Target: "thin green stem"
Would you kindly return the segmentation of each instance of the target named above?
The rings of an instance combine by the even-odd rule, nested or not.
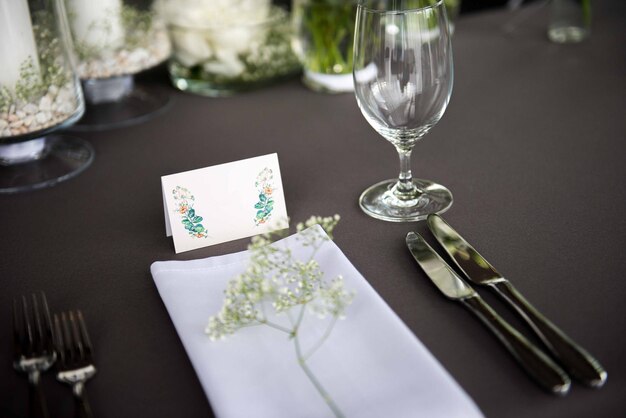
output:
[[[291,335],[293,335],[295,329],[289,329],[281,325],[275,323],[271,321],[267,320],[265,313],[264,307],[262,301],[261,304],[262,315],[260,318],[256,317],[256,319],[260,325],[261,324],[267,325],[278,330],[285,332]],[[255,325],[257,324],[252,324]]]
[[[264,319],[258,321],[261,323],[269,326],[276,329],[284,332],[291,335],[294,334],[295,330],[289,329],[273,322],[269,321],[268,320],[264,318]]]
[[[250,323],[241,325],[238,327],[239,329],[251,327],[256,326],[264,325],[264,323],[258,322],[254,323]]]
[[[297,332],[301,324],[303,319],[306,306],[306,302],[305,304],[302,304],[298,318],[294,327],[294,332]]]
[[[345,416],[328,393],[321,384],[316,377],[312,372],[307,365],[305,360],[302,355],[300,344],[297,332],[296,333],[294,340],[295,349],[298,363],[306,375],[317,390],[337,418],[344,418]]]
[[[310,348],[307,354],[303,356],[303,360],[306,361],[320,348],[327,339],[332,331],[336,323],[338,318],[337,316],[333,316],[333,317],[326,330],[322,337],[318,340],[314,346]]]

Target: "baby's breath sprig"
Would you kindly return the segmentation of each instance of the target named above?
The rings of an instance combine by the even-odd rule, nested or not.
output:
[[[53,16],[42,12],[37,12],[34,16],[33,32],[35,37],[37,48],[37,57],[30,56],[20,64],[19,79],[14,86],[0,86],[0,112],[8,112],[12,105],[28,102],[39,98],[44,95],[50,86],[61,87],[71,80],[71,76],[63,58],[62,47],[54,29],[55,25],[53,20]]]
[[[343,414],[308,366],[307,361],[326,341],[333,329],[337,320],[345,317],[346,310],[354,298],[354,293],[345,289],[343,279],[340,275],[329,281],[325,280],[324,274],[314,257],[321,246],[330,238],[340,219],[339,214],[331,217],[313,216],[304,222],[297,224],[296,229],[299,233],[297,239],[301,245],[311,249],[308,259],[303,260],[297,259],[291,250],[284,242],[272,244],[275,239],[284,236],[284,232],[264,234],[254,237],[248,247],[250,254],[250,261],[245,271],[230,281],[224,291],[225,297],[222,307],[217,314],[209,318],[205,331],[212,340],[222,339],[245,327],[260,325],[265,325],[287,334],[294,345],[298,364],[337,417],[343,417]],[[321,338],[305,351],[301,348],[300,327],[307,309],[322,319],[330,317],[326,329]],[[327,237],[311,227],[318,224],[326,231]]]
[[[25,102],[36,96],[43,94],[45,87],[41,79],[41,75],[38,68],[35,66],[33,57],[28,57],[20,66],[20,77],[15,87],[15,93],[18,100]]]
[[[326,217],[316,216],[312,216],[304,222],[301,222],[296,225],[297,232],[301,232],[308,228],[318,224],[322,227],[328,236],[332,241],[333,237],[333,232],[336,226],[340,220],[340,215],[336,214],[334,216]],[[312,234],[315,236],[320,237],[316,234]]]

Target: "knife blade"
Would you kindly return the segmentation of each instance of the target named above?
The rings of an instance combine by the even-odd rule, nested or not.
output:
[[[541,385],[554,394],[563,395],[568,393],[570,386],[570,379],[561,368],[496,313],[478,294],[475,290],[455,273],[451,268],[418,233],[409,232],[406,237],[406,244],[414,258],[426,274],[441,292],[450,299],[461,302],[481,320],[497,337],[525,370]]]
[[[521,293],[445,221],[439,215],[429,215],[427,221],[429,228],[437,240],[468,279],[472,282],[490,287],[516,310],[519,314],[530,326],[557,359],[574,378],[591,387],[601,387],[607,379],[607,372],[596,359],[544,316],[523,297]]]

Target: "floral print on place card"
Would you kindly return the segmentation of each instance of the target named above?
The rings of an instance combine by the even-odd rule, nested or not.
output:
[[[177,185],[176,188],[172,191],[173,197],[176,202],[177,206],[174,211],[178,213],[181,217],[181,221],[187,231],[188,231],[189,235],[195,238],[207,238],[208,236],[207,231],[202,224],[203,219],[201,216],[197,215],[193,207],[193,203],[195,198],[188,189]]]
[[[288,217],[278,157],[275,153],[163,176],[161,177],[164,206],[166,236],[173,236],[174,250],[178,253],[282,229],[288,228]]]
[[[272,195],[274,190],[273,181],[273,174],[272,170],[266,167],[258,175],[255,182],[255,186],[259,192],[258,201],[254,206],[256,210],[256,215],[254,219],[255,225],[258,226],[265,223],[270,219],[274,206],[274,202]]]

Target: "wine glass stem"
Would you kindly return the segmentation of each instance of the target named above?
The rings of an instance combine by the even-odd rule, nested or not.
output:
[[[413,182],[411,168],[411,154],[412,150],[405,150],[397,149],[400,161],[400,171],[398,181],[394,187],[393,192],[396,197],[403,200],[415,199],[419,195],[419,191]]]

